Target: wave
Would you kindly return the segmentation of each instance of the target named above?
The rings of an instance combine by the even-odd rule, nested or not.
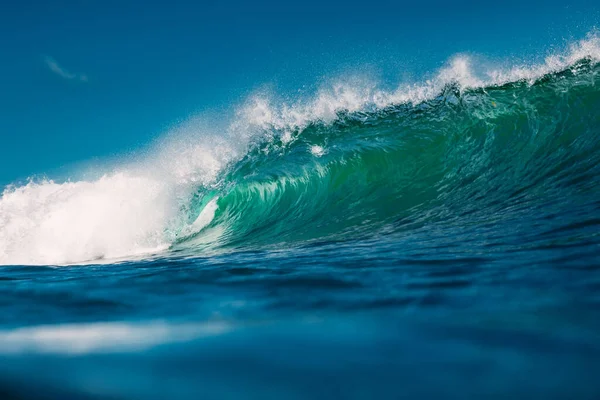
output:
[[[573,201],[592,201],[599,162],[600,92],[597,88],[600,56],[600,39],[592,34],[562,54],[549,56],[543,64],[490,70],[475,75],[472,61],[464,56],[456,56],[432,78],[420,84],[403,85],[389,92],[366,80],[352,80],[323,88],[311,99],[292,102],[279,101],[263,93],[251,97],[236,111],[231,123],[217,130],[192,119],[136,160],[115,167],[97,179],[64,182],[40,181],[6,188],[0,198],[0,264],[66,264],[116,260],[182,250],[194,256],[225,249],[300,243],[317,240],[343,240],[397,232],[453,221],[484,221],[513,208],[526,207],[545,215],[556,209],[548,205],[567,195]]]

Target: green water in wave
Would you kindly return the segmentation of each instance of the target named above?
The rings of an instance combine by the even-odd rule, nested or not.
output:
[[[599,162],[600,92],[598,88],[600,67],[584,60],[565,71],[545,76],[535,83],[517,82],[501,86],[461,91],[458,87],[449,86],[435,99],[419,104],[405,104],[365,113],[340,114],[334,123],[327,124],[317,121],[286,136],[276,131],[268,132],[269,139],[257,141],[245,157],[229,168],[215,187],[200,189],[192,203],[190,214],[192,221],[212,198],[218,195],[218,207],[212,222],[193,238],[184,240],[185,245],[193,245],[210,232],[219,231],[213,238],[219,246],[230,247],[292,243],[314,240],[341,239],[408,230],[420,226],[468,217],[472,221],[488,221],[515,207],[529,208],[534,216],[552,213],[548,205],[557,197],[576,196],[595,184]]]

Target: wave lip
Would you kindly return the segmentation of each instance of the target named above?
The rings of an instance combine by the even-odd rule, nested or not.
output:
[[[267,96],[259,95],[251,97],[238,113],[238,120],[233,123],[237,126],[249,125],[264,130],[274,129],[284,131],[302,129],[314,122],[330,123],[338,119],[339,113],[349,113],[380,110],[392,106],[404,104],[416,105],[436,98],[450,85],[455,85],[462,90],[499,86],[522,81],[532,84],[548,75],[571,69],[584,59],[596,63],[600,61],[600,37],[595,33],[590,33],[587,38],[571,44],[565,52],[548,56],[543,63],[531,65],[518,65],[506,68],[491,68],[478,74],[474,72],[472,59],[465,55],[458,55],[451,58],[445,67],[441,68],[435,76],[420,83],[407,85],[400,84],[396,90],[388,91],[378,88],[377,83],[363,80],[338,81],[327,87],[322,88],[315,97],[307,101],[277,103]]]

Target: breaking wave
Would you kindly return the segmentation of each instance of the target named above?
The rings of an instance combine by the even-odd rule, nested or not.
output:
[[[192,256],[230,249],[288,245],[325,240],[344,240],[394,234],[425,227],[493,223],[503,218],[538,223],[541,219],[556,218],[580,229],[596,225],[600,155],[600,38],[592,34],[563,53],[549,56],[539,65],[492,69],[476,75],[469,57],[456,56],[432,78],[419,84],[403,85],[392,91],[380,89],[376,82],[354,79],[325,86],[311,98],[288,103],[262,93],[250,97],[219,130],[194,119],[183,125],[135,160],[114,167],[96,179],[55,182],[48,180],[7,187],[0,198],[0,264],[63,264],[121,260],[180,251]]]

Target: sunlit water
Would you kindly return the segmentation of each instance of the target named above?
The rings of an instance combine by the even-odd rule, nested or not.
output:
[[[388,92],[366,83],[332,85],[309,100],[280,104],[259,96],[250,99],[224,131],[193,139],[184,134],[157,144],[157,151],[91,180],[64,182],[39,181],[4,190],[0,205],[0,397],[61,399],[392,398],[599,398],[600,357],[600,45],[592,36],[540,65],[488,71],[486,77],[474,76],[467,58],[455,58],[430,81]]]

